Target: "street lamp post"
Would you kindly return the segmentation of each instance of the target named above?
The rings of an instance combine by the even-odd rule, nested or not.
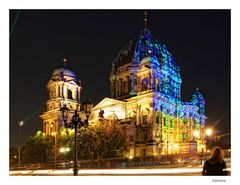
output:
[[[206,129],[205,134],[203,131],[203,126],[201,129],[201,133],[200,135],[199,131],[194,131],[194,133],[193,133],[196,139],[197,138],[200,136],[201,144],[201,164],[203,164],[204,158],[204,148],[203,150],[204,146],[204,142],[205,136],[210,136],[212,134],[212,130],[210,129]]]
[[[212,135],[212,129],[210,129],[210,128],[206,129],[206,130],[203,137],[204,137],[204,140],[207,135],[209,137],[210,135]],[[203,160],[204,160],[203,149],[202,149],[202,156],[203,158],[202,158],[202,164],[203,164]],[[202,142],[203,142],[203,139]],[[203,148],[203,147],[202,147]]]
[[[63,119],[66,128],[73,128],[75,132],[74,133],[74,166],[73,168],[74,176],[77,176],[78,174],[77,154],[77,130],[78,126],[80,128],[84,126],[88,126],[88,120],[91,110],[93,106],[93,103],[88,100],[87,102],[83,103],[82,104],[83,108],[87,118],[85,121],[81,121],[81,119],[78,115],[78,105],[73,116],[72,117],[72,121],[69,123],[67,123],[69,115],[70,108],[67,108],[66,104],[63,105],[65,106],[60,109],[62,114]]]
[[[21,129],[23,125],[23,123],[25,122],[21,121],[18,123],[19,131],[19,139],[18,154],[18,164],[20,167],[21,163]]]
[[[203,133],[203,126],[201,129],[201,153],[202,151],[201,159],[201,163],[203,166],[204,158],[203,160],[204,156],[203,145],[203,136],[204,138]]]

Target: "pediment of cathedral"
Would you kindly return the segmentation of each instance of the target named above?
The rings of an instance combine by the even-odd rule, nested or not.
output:
[[[108,107],[112,106],[125,104],[125,103],[124,101],[120,101],[115,99],[108,98],[104,98],[103,100],[96,105],[93,109],[93,111],[96,110],[106,107]]]

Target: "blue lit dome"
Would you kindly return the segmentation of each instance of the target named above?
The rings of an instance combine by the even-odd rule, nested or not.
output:
[[[63,66],[61,67],[59,67],[54,70],[51,77],[52,80],[64,80],[68,81],[72,80],[77,83],[78,83],[78,79],[77,76],[74,71],[72,71],[69,67]]]
[[[57,67],[54,71],[53,70],[52,77],[55,76],[60,76],[58,75],[63,74],[64,76],[68,76],[71,77],[76,78],[76,76],[74,72],[70,69],[66,67],[60,67],[58,69]]]
[[[117,56],[115,60],[117,68],[118,67],[127,64],[132,63],[136,63],[140,64],[143,58],[148,57],[154,58],[158,63],[160,65],[164,63],[166,63],[172,67],[176,68],[176,70],[179,70],[177,66],[176,65],[171,53],[167,50],[166,46],[152,36],[151,32],[147,29],[144,29],[140,34],[135,40],[130,40],[128,44],[121,49]]]

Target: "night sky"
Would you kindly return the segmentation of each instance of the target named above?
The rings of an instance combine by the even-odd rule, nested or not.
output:
[[[17,18],[18,10],[10,10],[10,29],[13,28],[10,39],[10,145],[18,145],[18,129],[17,124],[21,119],[25,121],[22,132],[24,142],[37,131],[42,129],[42,124],[39,116],[43,110],[43,106],[46,101],[46,86],[54,69],[63,64],[62,60],[65,55],[68,59],[70,67],[75,71],[82,83],[81,101],[85,101],[89,95],[95,105],[105,97],[109,97],[108,79],[111,63],[122,47],[126,45],[130,39],[135,39],[144,27],[144,17],[143,10],[21,10]],[[156,38],[167,46],[181,70],[182,86],[181,90],[182,96],[182,101],[190,101],[195,88],[199,88],[205,97],[206,105],[207,126],[215,126],[215,130],[226,133],[230,133],[230,10],[149,10],[148,27]]]

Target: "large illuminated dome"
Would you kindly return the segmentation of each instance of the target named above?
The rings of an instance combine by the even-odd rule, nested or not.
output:
[[[172,55],[168,50],[167,47],[153,36],[148,28],[145,28],[135,40],[130,40],[128,44],[121,49],[116,57],[113,61],[112,72],[111,70],[110,79],[112,83],[111,87],[111,91],[112,97],[119,99],[124,99],[128,96],[133,96],[140,92],[147,90],[152,90],[156,91],[160,93],[165,97],[174,101],[180,101],[181,97],[181,85],[182,81],[180,75],[180,67],[176,64]],[[128,80],[134,81],[135,86],[141,86],[136,88],[129,84]],[[123,74],[125,70],[129,70],[129,74]],[[146,71],[145,73],[140,75],[141,71]],[[131,93],[129,87],[132,86]],[[150,77],[148,73],[151,73]]]
[[[168,64],[177,69],[178,68],[176,65],[172,55],[168,50],[165,45],[152,36],[150,30],[146,28],[140,34],[135,40],[130,40],[128,44],[121,49],[117,56],[115,60],[117,68],[118,67],[126,64],[133,63],[140,64],[143,58],[147,57],[151,57],[157,61],[159,65],[163,65],[163,64],[165,60]]]

